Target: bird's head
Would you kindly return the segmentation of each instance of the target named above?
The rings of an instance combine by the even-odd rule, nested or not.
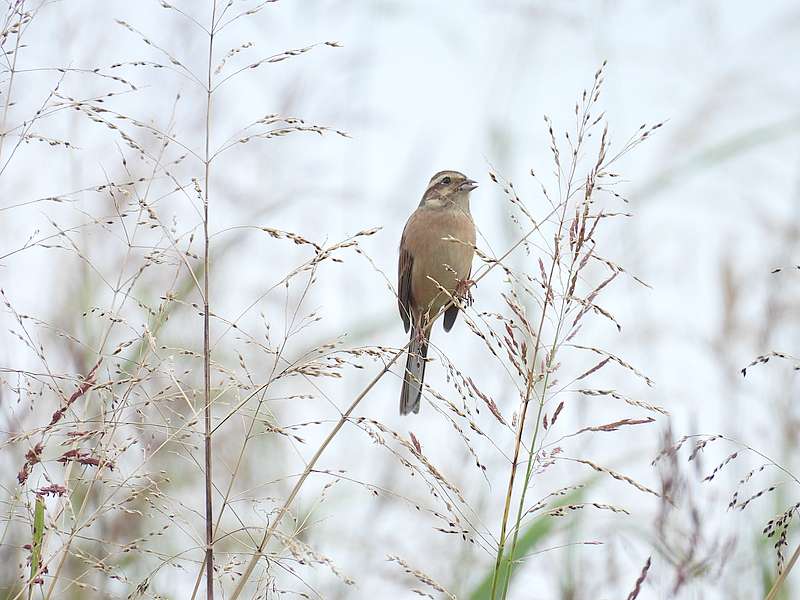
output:
[[[469,206],[469,193],[477,187],[477,183],[458,171],[440,171],[433,176],[430,181],[421,201],[421,206],[433,208],[455,205],[468,210]]]

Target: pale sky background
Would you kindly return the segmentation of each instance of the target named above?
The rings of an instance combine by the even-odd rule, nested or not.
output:
[[[318,242],[334,242],[363,229],[382,227],[363,247],[394,285],[399,235],[432,173],[445,168],[459,169],[482,184],[472,195],[472,210],[486,249],[502,254],[516,236],[502,192],[487,176],[490,165],[512,182],[534,213],[546,204],[530,168],[547,179],[553,165],[543,115],[550,115],[559,131],[571,126],[575,100],[604,60],[608,61],[601,100],[615,145],[623,143],[643,123],[667,122],[662,129],[618,163],[628,204],[614,206],[634,215],[606,226],[601,252],[647,282],[649,290],[621,277],[600,301],[622,324],[621,334],[602,319],[583,329],[584,340],[623,357],[657,382],[651,389],[620,370],[605,370],[594,383],[669,409],[672,418],[577,445],[571,449],[657,488],[658,478],[649,465],[668,420],[675,435],[727,433],[797,472],[796,382],[787,363],[757,367],[743,381],[737,370],[771,349],[798,353],[797,223],[800,191],[800,6],[792,2],[560,2],[282,1],[225,31],[215,56],[245,42],[253,42],[232,64],[243,66],[261,57],[324,40],[341,42],[246,74],[214,96],[213,146],[267,112],[286,114],[346,131],[352,138],[301,134],[240,146],[222,157],[212,174],[211,230],[252,224],[294,231]],[[462,597],[493,558],[431,528],[438,525],[400,502],[378,503],[359,487],[342,485],[319,510],[310,541],[358,583],[347,589],[324,569],[305,571],[308,583],[324,598],[411,597],[403,572],[384,561],[388,553],[406,558]],[[625,598],[648,554],[655,561],[641,598],[669,598],[673,573],[651,545],[656,502],[614,481],[594,487],[591,499],[626,506],[633,516],[582,514],[578,537],[607,543],[537,554],[524,564],[511,598],[557,599],[571,570],[586,598]],[[23,68],[50,66],[92,67],[139,59],[164,59],[113,20],[124,20],[163,46],[198,74],[203,73],[207,40],[156,1],[48,3],[37,16],[19,58]],[[8,206],[121,178],[118,140],[103,127],[64,111],[36,128],[46,136],[72,139],[78,150],[24,144],[0,178],[0,257],[24,244],[34,232],[84,220],[73,205],[36,204],[4,211]],[[392,292],[369,263],[350,252],[344,264],[324,267],[303,308],[324,316],[297,344],[298,349],[346,335],[346,344],[403,346],[405,339]],[[486,479],[466,461],[463,444],[428,402],[418,417],[402,420],[395,412],[401,382],[397,376],[383,379],[359,411],[403,433],[412,430],[433,462],[458,482],[466,497],[484,502],[485,527],[496,535],[507,465],[484,439],[474,440],[491,473]],[[719,578],[683,588],[680,598],[750,598],[760,592],[760,574],[751,557],[765,522],[797,498],[800,488],[785,485],[782,506],[769,499],[742,513],[725,511],[733,484],[759,460],[745,458],[722,480],[695,486],[709,537],[736,535],[739,546]],[[111,296],[87,299],[80,261],[62,251],[33,249],[0,259],[0,285],[18,310],[72,328],[63,306],[107,305]],[[213,244],[239,239],[235,249],[214,261],[212,283],[213,310],[230,318],[239,314],[309,252],[243,229],[215,236]],[[114,71],[142,88],[108,101],[115,109],[164,129],[177,96],[173,130],[194,152],[202,150],[203,95],[190,81],[167,71],[127,68]],[[322,459],[326,468],[346,468],[351,475],[425,500],[425,486],[407,488],[399,464],[352,426]],[[448,336],[437,326],[434,340],[452,361],[480,380],[507,416],[518,402],[505,378],[461,321]],[[46,71],[21,75],[8,121],[15,125],[42,103],[59,75]],[[578,404],[563,417],[572,428],[640,415],[621,405]],[[378,370],[377,362],[322,386],[341,409]],[[0,367],[33,369],[36,361],[6,333],[14,318],[1,312]],[[70,72],[60,90],[73,98],[124,86]],[[185,199],[170,197],[162,203],[161,218],[185,232],[198,221]],[[115,273],[114,246],[105,236],[80,238],[101,272]],[[500,310],[501,275],[494,273],[475,290],[476,310]],[[318,405],[276,401],[274,410],[285,424],[319,417]],[[590,472],[557,467],[532,497],[588,477]],[[245,320],[258,332],[259,311],[280,322],[283,298],[280,294],[258,303]],[[195,317],[169,344],[201,347],[200,321]],[[191,569],[184,579],[159,579],[160,593],[183,596],[195,573]],[[82,194],[76,206],[92,214],[108,213],[101,195]],[[723,330],[726,276],[736,297],[734,325]],[[208,2],[176,0],[175,4],[207,23]],[[60,370],[75,372],[69,354],[48,338]],[[731,445],[708,449],[706,471],[736,449]],[[444,370],[438,361],[428,368],[428,384],[446,389]],[[327,429],[311,428],[300,452],[307,457]],[[782,480],[776,471],[764,475],[753,490]],[[189,160],[178,170],[184,175],[201,173]],[[325,419],[336,415],[324,400]]]

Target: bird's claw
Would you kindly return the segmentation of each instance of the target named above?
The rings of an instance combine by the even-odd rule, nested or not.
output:
[[[471,306],[474,301],[471,291],[472,287],[476,286],[476,282],[470,279],[459,279],[453,294],[467,306]]]

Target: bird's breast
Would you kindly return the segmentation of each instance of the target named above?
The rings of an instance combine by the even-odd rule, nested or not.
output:
[[[412,277],[412,295],[416,309],[426,310],[432,313],[437,312],[450,301],[447,294],[442,293],[437,283],[450,293],[454,291],[458,281],[469,277],[474,253],[473,246],[475,242],[475,226],[469,214],[459,209],[419,209],[407,223],[405,234],[405,243],[413,258]]]

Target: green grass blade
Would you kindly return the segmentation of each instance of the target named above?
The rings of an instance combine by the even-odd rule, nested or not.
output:
[[[36,495],[33,530],[33,537],[31,547],[31,567],[28,594],[29,599],[31,596],[34,581],[37,577],[40,565],[43,538],[44,534],[44,501],[42,496]]]
[[[558,521],[553,517],[543,515],[530,522],[523,530],[518,538],[516,550],[513,560],[519,560],[531,552],[550,536],[557,523],[564,524],[564,517],[560,517]],[[494,560],[481,581],[468,596],[470,600],[491,600],[491,593],[494,570]],[[587,488],[583,486],[561,498],[553,507],[577,503],[581,501]],[[508,552],[501,563],[497,589],[501,590],[506,589],[506,581],[509,577],[509,567],[512,561]],[[512,570],[510,575],[512,580],[517,571]]]

